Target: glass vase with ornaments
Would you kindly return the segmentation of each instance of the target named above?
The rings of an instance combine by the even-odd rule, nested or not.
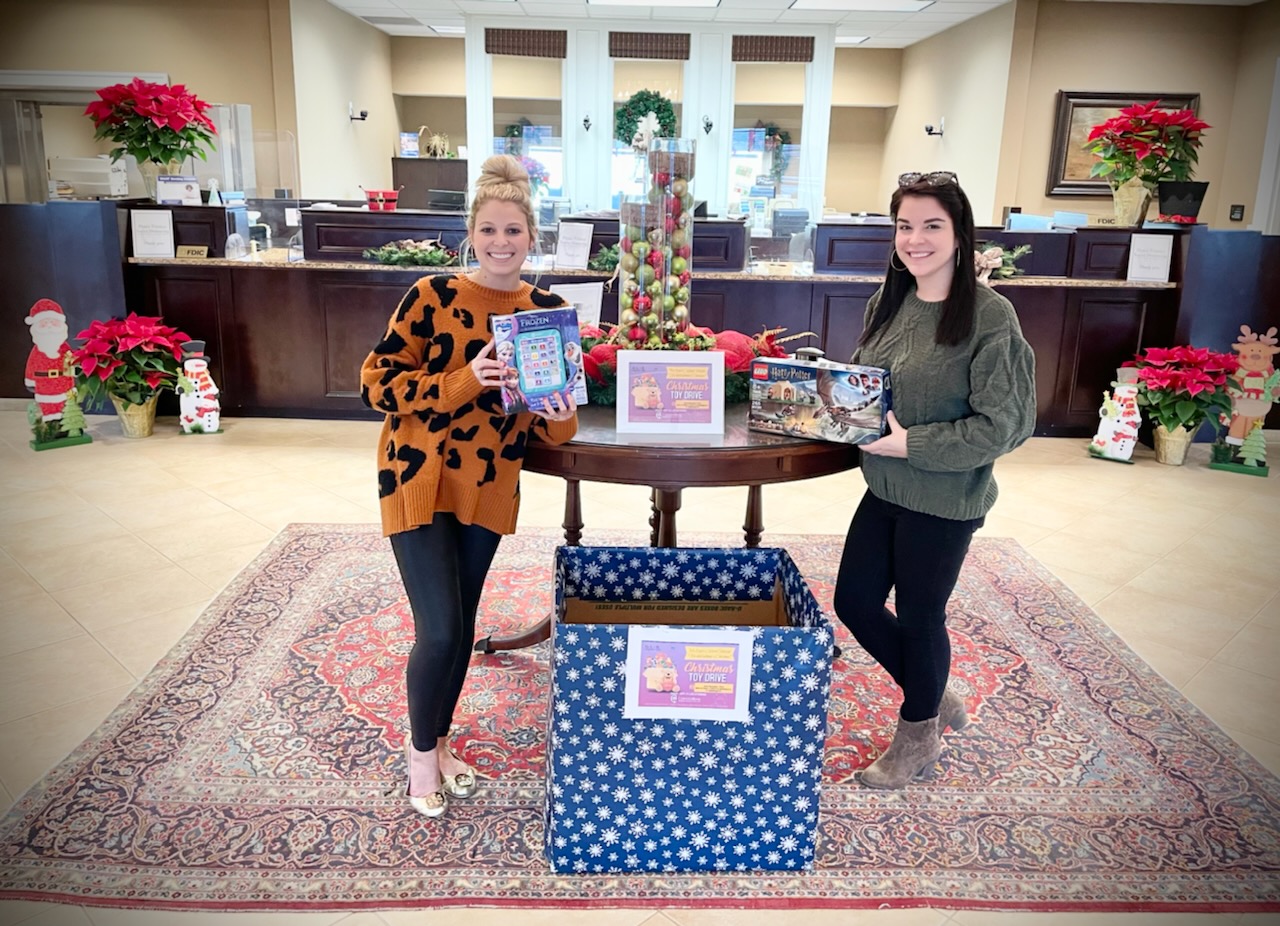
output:
[[[692,184],[695,166],[695,143],[693,139],[655,138],[650,143],[647,158],[646,192],[640,197],[625,197],[620,208],[619,272],[620,276],[619,322],[627,340],[636,348],[660,349],[683,339],[691,321],[691,284],[694,223]]]

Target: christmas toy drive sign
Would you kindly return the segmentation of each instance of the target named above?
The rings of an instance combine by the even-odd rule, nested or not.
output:
[[[560,547],[556,555],[556,613],[549,722],[545,853],[555,872],[804,870],[813,863],[830,683],[832,630],[790,556],[782,549],[678,549]]]

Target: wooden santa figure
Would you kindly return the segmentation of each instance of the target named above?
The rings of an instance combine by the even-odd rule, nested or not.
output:
[[[68,329],[65,313],[60,305],[52,300],[42,298],[32,306],[26,319],[33,345],[26,362],[24,381],[28,389],[32,390],[43,422],[61,421],[69,392],[74,386],[73,365],[67,361],[72,351],[67,341]]]
[[[177,386],[179,397],[179,418],[183,433],[217,433],[220,429],[220,411],[219,390],[208,371],[208,361],[204,354],[204,341],[190,341],[183,344],[183,370]]]

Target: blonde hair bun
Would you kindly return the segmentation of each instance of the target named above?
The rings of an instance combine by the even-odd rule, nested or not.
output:
[[[503,154],[490,156],[482,165],[480,177],[476,181],[477,191],[501,184],[512,186],[525,197],[531,197],[531,188],[529,175],[518,159],[510,155]]]

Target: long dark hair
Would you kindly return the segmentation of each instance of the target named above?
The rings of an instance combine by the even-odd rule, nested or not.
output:
[[[968,339],[973,331],[977,285],[973,256],[976,234],[972,206],[957,181],[952,180],[936,185],[923,178],[895,190],[891,199],[891,214],[895,224],[902,201],[907,196],[930,197],[939,202],[947,213],[955,230],[958,262],[935,332],[935,344],[956,346]],[[907,295],[915,285],[915,278],[909,271],[896,269],[894,265],[895,250],[891,250],[881,297],[874,314],[859,341],[859,346],[867,344],[893,320]]]

